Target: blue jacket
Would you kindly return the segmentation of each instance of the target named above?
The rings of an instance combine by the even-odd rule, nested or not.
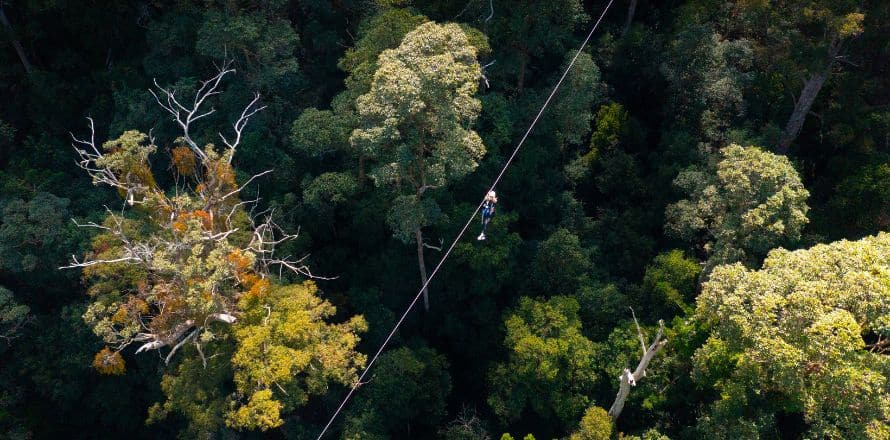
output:
[[[493,201],[489,200],[484,200],[482,207],[482,214],[483,218],[489,218],[493,216],[495,212],[495,205],[496,205]]]

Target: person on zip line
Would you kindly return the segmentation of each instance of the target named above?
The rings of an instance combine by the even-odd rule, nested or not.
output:
[[[485,232],[488,225],[495,212],[496,205],[498,201],[494,190],[488,192],[482,204],[482,230],[480,234],[477,238],[477,240],[486,240]]]

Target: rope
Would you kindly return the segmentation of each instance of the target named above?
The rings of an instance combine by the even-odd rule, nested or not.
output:
[[[333,414],[317,438],[317,440],[321,440],[324,435],[360,385],[368,372],[374,364],[420,298],[423,292],[434,278],[456,245],[462,237],[483,205],[485,200],[484,195],[482,200],[477,206],[459,233],[455,238],[426,281],[422,286],[374,355]],[[614,0],[610,0],[554,87],[506,162],[491,186],[484,194],[495,189],[554,96],[569,72],[595,32]]]

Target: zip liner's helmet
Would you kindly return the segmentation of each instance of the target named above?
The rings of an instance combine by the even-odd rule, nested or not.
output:
[[[491,198],[496,198],[496,194],[494,190],[488,192],[487,196]]]

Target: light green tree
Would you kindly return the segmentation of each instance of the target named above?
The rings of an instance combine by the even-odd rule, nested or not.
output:
[[[299,284],[272,287],[241,296],[238,307],[246,312],[233,328],[237,346],[232,358],[236,390],[243,399],[233,399],[230,403],[231,410],[227,413],[226,423],[233,428],[266,430],[284,424],[281,415],[307,403],[309,395],[322,395],[327,392],[329,383],[349,384],[354,379],[356,368],[364,364],[365,356],[354,352],[359,339],[357,334],[368,330],[363,316],[355,316],[345,323],[333,324],[324,321],[334,316],[336,308],[327,301],[319,298],[316,286],[311,280]]]
[[[691,168],[680,173],[674,182],[689,197],[666,207],[666,230],[669,234],[700,245],[708,258],[705,273],[718,264],[741,261],[753,265],[771,249],[777,246],[791,244],[799,240],[803,227],[808,223],[807,215],[809,208],[806,202],[809,193],[804,187],[796,171],[787,158],[764,151],[760,148],[732,145],[719,151],[719,162],[705,169]]]
[[[524,409],[528,408],[544,417],[557,417],[565,423],[574,423],[590,402],[589,397],[597,380],[596,364],[600,348],[582,334],[582,325],[578,316],[579,304],[573,297],[555,296],[546,301],[539,301],[526,297],[521,298],[518,305],[505,319],[506,335],[504,343],[509,352],[508,361],[498,364],[491,370],[489,379],[491,392],[487,402],[502,420],[511,421],[519,417]]]
[[[740,416],[747,401],[769,397],[755,404],[769,418],[769,410],[803,414],[811,438],[885,439],[890,433],[890,366],[887,355],[890,351],[890,234],[881,233],[855,241],[840,241],[793,252],[782,249],[771,251],[760,270],[751,270],[738,263],[716,267],[698,299],[696,317],[713,328],[710,338],[695,354],[694,376],[698,381],[715,386],[721,395],[712,412],[703,418],[703,425],[714,427],[725,436],[755,431],[758,423]]]
[[[592,406],[585,411],[581,421],[578,430],[569,437],[569,440],[607,440],[611,439],[613,428],[613,421],[606,410],[597,406]]]
[[[416,244],[422,284],[427,281],[424,253],[423,228],[436,222],[441,214],[436,201],[426,196],[427,191],[441,187],[464,176],[476,168],[477,162],[486,152],[480,136],[471,128],[481,109],[480,101],[475,98],[481,71],[476,58],[477,51],[459,25],[426,22],[407,34],[398,48],[384,51],[380,56],[369,92],[356,99],[356,106],[362,127],[353,131],[349,141],[375,162],[368,175],[377,186],[390,188],[396,194],[387,219],[396,237],[407,243],[413,240]],[[424,289],[424,306],[429,307],[428,291]]]
[[[361,124],[356,109],[356,98],[368,92],[378,67],[378,58],[384,50],[397,48],[407,33],[430,19],[404,8],[382,7],[378,13],[366,19],[360,24],[355,45],[346,51],[337,65],[346,73],[345,89],[332,100],[330,110],[307,109],[293,122],[291,140],[293,147],[314,157],[328,159],[336,157],[345,163],[346,169],[335,172],[341,182],[347,179],[356,180],[359,185],[366,181],[366,163],[368,154],[361,148],[349,142],[351,132]],[[329,188],[332,176],[324,179],[320,176],[308,184],[304,192],[317,192],[319,186]],[[348,197],[355,191],[341,191],[336,194]],[[329,165],[329,173],[335,173]]]
[[[640,289],[641,293],[641,303],[646,304],[646,316],[667,316],[674,315],[680,312],[690,312],[692,308],[688,305],[695,296],[699,276],[702,268],[696,260],[686,257],[681,250],[674,249],[657,255],[646,269]]]

